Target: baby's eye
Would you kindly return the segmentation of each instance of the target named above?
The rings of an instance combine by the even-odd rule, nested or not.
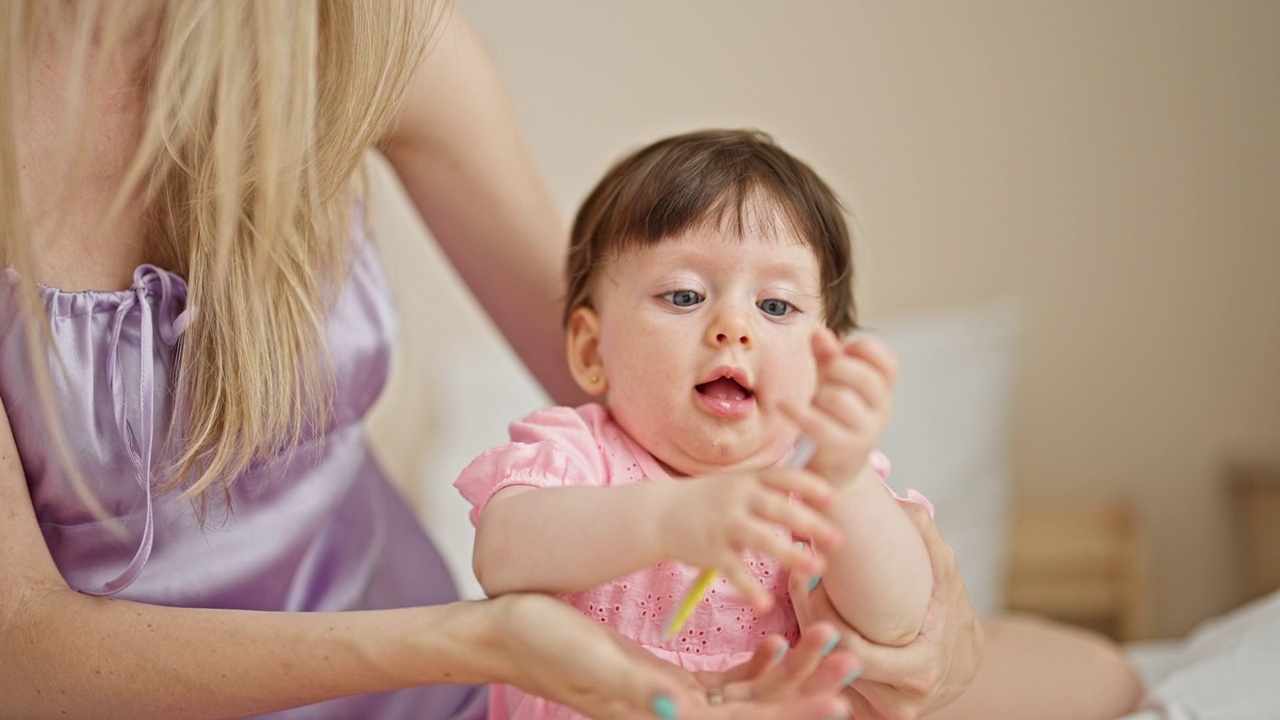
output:
[[[663,296],[667,301],[678,307],[691,307],[703,301],[703,297],[698,292],[691,290],[679,290],[664,294]]]
[[[786,315],[792,308],[791,304],[785,301],[777,299],[766,299],[758,303],[759,308],[768,315],[779,317]]]

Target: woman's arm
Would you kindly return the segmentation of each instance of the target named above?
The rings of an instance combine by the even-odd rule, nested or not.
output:
[[[38,718],[47,716],[113,718],[162,717],[211,718],[256,714],[345,695],[438,682],[479,682],[501,676],[501,653],[475,651],[500,644],[492,635],[494,610],[483,604],[461,604],[378,612],[328,613],[276,613],[168,608],[82,595],[68,588],[55,566],[38,527],[7,417],[0,411],[0,698],[0,717]]]
[[[562,270],[567,244],[567,230],[524,141],[514,109],[487,54],[456,6],[437,29],[427,56],[414,76],[396,122],[384,144],[384,151],[412,201],[451,262],[518,354],[556,404],[574,406],[589,400],[571,379],[565,360],[561,310],[564,290]]]

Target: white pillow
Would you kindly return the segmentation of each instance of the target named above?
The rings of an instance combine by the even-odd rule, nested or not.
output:
[[[1022,313],[1013,301],[1001,300],[970,307],[918,314],[868,329],[891,344],[899,357],[900,373],[896,389],[893,420],[881,446],[892,462],[888,483],[901,495],[908,487],[920,491],[934,504],[937,526],[954,549],[973,607],[981,616],[1001,608],[1009,483],[1008,459],[1011,399]]]
[[[1148,688],[1140,711],[1125,718],[1131,720],[1252,720],[1280,717],[1280,683],[1276,682],[1280,661],[1280,595],[1278,591],[1231,612],[1202,623],[1183,640],[1154,646],[1148,642],[1129,646],[1130,656],[1143,672]]]

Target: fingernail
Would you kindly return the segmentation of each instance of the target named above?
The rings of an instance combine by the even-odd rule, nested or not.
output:
[[[808,587],[808,591],[811,592],[818,586],[821,580],[821,575],[817,575],[812,577],[809,581]]]
[[[775,656],[774,662],[781,660],[786,654],[789,649],[789,646],[785,645],[780,648],[780,649]]]
[[[796,541],[794,544],[796,549],[799,550],[803,550],[805,546],[805,543],[800,541]]]
[[[654,697],[652,704],[652,709],[655,714],[663,720],[677,720],[678,716],[677,714],[675,701],[669,696],[660,694]]]
[[[850,672],[842,682],[842,687],[847,687],[860,677],[863,672],[863,668],[860,667]]]
[[[831,653],[835,648],[841,636],[838,633],[828,640],[821,651],[820,656],[825,657]]]

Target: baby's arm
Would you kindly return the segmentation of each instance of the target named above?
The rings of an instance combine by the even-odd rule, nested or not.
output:
[[[586,589],[670,559],[721,571],[754,605],[765,607],[773,600],[747,573],[740,556],[748,550],[773,557],[795,572],[819,571],[822,561],[792,546],[789,535],[774,532],[779,524],[797,535],[819,537],[819,547],[832,548],[838,538],[834,524],[823,513],[828,512],[834,496],[831,487],[822,478],[802,470],[779,469],[758,473],[744,473],[606,487],[504,487],[489,500],[478,520],[473,565],[477,578],[489,596],[521,591],[565,593]],[[791,495],[799,496],[804,503],[788,502]]]
[[[809,467],[830,480],[838,492],[833,516],[846,537],[842,546],[830,554],[830,566],[821,584],[844,620],[871,641],[884,645],[902,645],[911,641],[920,631],[932,588],[931,568],[924,544],[909,518],[886,488],[869,460],[870,451],[879,441],[888,423],[897,362],[885,344],[868,337],[841,347],[829,331],[815,335],[814,350],[818,365],[819,389],[810,408],[789,408],[803,430],[819,448]]]
[[[511,592],[526,591],[565,593],[585,589],[662,561],[664,553],[657,522],[636,522],[637,518],[656,516],[670,491],[661,484],[647,483],[613,487],[552,487],[509,486],[499,491],[488,503],[477,525],[472,567],[484,591],[491,597]]]
[[[839,488],[834,514],[837,525],[843,530],[845,542],[829,555],[829,567],[817,590],[827,592],[834,606],[848,623],[871,641],[884,645],[905,645],[915,638],[921,627],[932,588],[932,573],[923,541],[906,514],[884,486],[878,474],[868,461],[851,483]]]

